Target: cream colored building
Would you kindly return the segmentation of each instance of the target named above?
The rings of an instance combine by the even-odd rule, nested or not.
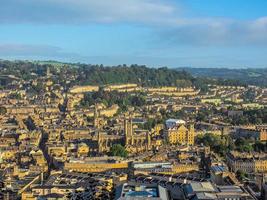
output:
[[[187,126],[185,124],[181,124],[177,123],[172,127],[166,127],[165,131],[164,129],[166,141],[170,144],[178,144],[193,145],[194,143],[195,130],[193,125]]]
[[[90,92],[94,92],[99,90],[99,86],[85,85],[87,86],[75,86],[70,89],[70,93],[81,93]]]
[[[234,152],[235,151],[232,152],[227,154],[226,158],[227,160],[228,165],[231,170],[231,171],[236,172],[239,170],[248,173],[266,173],[267,171],[267,156],[264,154],[254,154]]]

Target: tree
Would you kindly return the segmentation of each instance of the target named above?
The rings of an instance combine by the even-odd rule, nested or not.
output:
[[[230,136],[227,137],[228,141],[227,139],[228,145],[228,149],[231,151],[235,149],[236,148],[235,144],[233,140]]]
[[[250,144],[249,140],[246,139],[242,137],[238,138],[237,138],[235,142],[236,147],[238,151],[245,152],[251,152],[253,149],[252,145]]]
[[[212,112],[214,111],[206,109],[204,110],[200,110],[197,115],[196,117],[196,121],[208,121],[209,117],[210,116],[214,113]]]
[[[244,99],[250,102],[254,102],[257,95],[256,94],[254,90],[250,88],[250,89],[247,90],[244,94]]]
[[[217,153],[223,155],[229,150],[229,147],[226,145],[225,138],[221,138],[220,136],[209,133],[208,133],[204,135],[198,135],[196,138],[196,143],[198,144],[202,144],[206,146],[210,146],[211,150],[212,150]]]
[[[14,99],[22,99],[21,94],[16,92],[17,93],[11,93],[9,96],[9,98]]]
[[[144,123],[144,128],[148,130],[150,130],[155,127],[156,123],[156,120],[154,119],[149,118],[145,124]]]
[[[7,109],[4,107],[0,107],[0,115],[3,115],[7,113]]]
[[[240,137],[236,139],[235,144],[238,148],[239,147],[246,144],[246,140],[242,137]]]
[[[254,150],[257,152],[264,152],[265,150],[266,144],[263,143],[259,141],[256,141],[254,145],[253,146]]]
[[[242,181],[243,180],[247,177],[247,174],[244,172],[240,170],[237,170],[236,175],[238,179]]]
[[[114,145],[113,145],[110,152],[112,156],[117,156],[124,157],[124,158],[128,156],[128,153],[126,149],[120,144],[116,144]]]
[[[145,97],[140,95],[141,96],[133,96],[131,99],[131,104],[134,106],[139,106],[139,107],[144,105],[145,103]]]

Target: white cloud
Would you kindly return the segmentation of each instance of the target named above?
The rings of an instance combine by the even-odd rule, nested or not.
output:
[[[0,12],[0,22],[13,23],[55,23],[53,24],[62,23],[77,23],[100,22],[148,22],[159,21],[173,14],[176,7],[166,3],[162,0],[7,0],[1,3]]]
[[[259,18],[260,19],[241,21],[242,20],[224,19],[187,19],[181,20],[184,22],[179,21],[174,25],[169,27],[165,30],[160,32],[160,39],[161,41],[164,37],[166,42],[171,43],[185,45],[183,44],[196,45],[221,45],[225,46],[246,45],[267,45],[267,17]]]
[[[34,24],[79,24],[102,23],[117,23],[140,24],[148,26],[157,31],[155,33],[161,32],[160,42],[165,41],[177,45],[181,44],[192,45],[267,45],[267,17],[263,17],[255,20],[241,20],[218,18],[190,18],[182,16],[182,11],[177,5],[172,3],[172,0],[5,0],[1,2],[0,11],[0,23],[17,24],[23,24],[27,23]]]

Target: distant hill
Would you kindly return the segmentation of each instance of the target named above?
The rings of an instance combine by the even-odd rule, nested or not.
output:
[[[46,70],[49,66],[50,71],[54,76],[55,81],[63,83],[67,80],[73,79],[72,80],[71,84],[82,85],[92,84],[95,85],[118,84],[129,83],[135,83],[139,85],[156,87],[163,86],[167,86],[188,87],[193,86],[194,78],[190,73],[183,71],[179,71],[167,68],[149,68],[145,66],[135,65],[128,66],[124,65],[112,66],[111,67],[100,65],[95,65],[75,63],[63,63],[55,61],[12,61],[0,60],[0,75],[14,75],[19,78],[26,80],[34,79],[37,76],[46,76]]]
[[[267,86],[267,68],[263,68],[251,69],[253,68],[245,69],[238,69],[218,68],[178,68],[175,70],[184,70],[196,77],[204,77],[215,78],[224,79],[237,80],[244,84],[262,86]]]
[[[132,83],[136,83],[143,86],[154,86],[152,87],[165,86],[188,87],[193,85],[194,80],[193,76],[189,73],[184,71],[178,71],[167,68],[149,68],[145,66],[135,65],[128,66],[124,65],[120,66],[107,67],[99,65],[83,65],[76,69],[79,75],[78,79],[80,84],[98,84],[102,85],[109,84]]]
[[[142,86],[156,87],[165,86],[188,87],[194,86],[204,92],[208,89],[207,84],[234,85],[242,85],[250,78],[250,84],[256,83],[260,84],[267,83],[265,78],[267,73],[266,70],[258,71],[249,71],[222,69],[195,69],[187,68],[171,69],[166,67],[160,68],[150,68],[143,65],[131,65],[129,66],[125,65],[111,66],[95,65],[76,63],[63,63],[55,61],[12,61],[0,60],[0,75],[12,75],[25,80],[30,80],[39,77],[45,76],[48,67],[53,75],[54,83],[67,84],[69,88],[74,85],[100,85],[114,84],[135,83]],[[2,79],[0,84],[5,85],[6,81]]]

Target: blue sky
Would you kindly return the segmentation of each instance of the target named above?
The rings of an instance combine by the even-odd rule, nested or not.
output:
[[[167,66],[172,67],[182,67],[186,66],[195,67],[267,67],[267,0],[262,0],[2,0],[0,8],[0,58],[5,59],[56,60],[71,62],[95,63],[108,65],[127,64],[145,64],[151,67]]]

